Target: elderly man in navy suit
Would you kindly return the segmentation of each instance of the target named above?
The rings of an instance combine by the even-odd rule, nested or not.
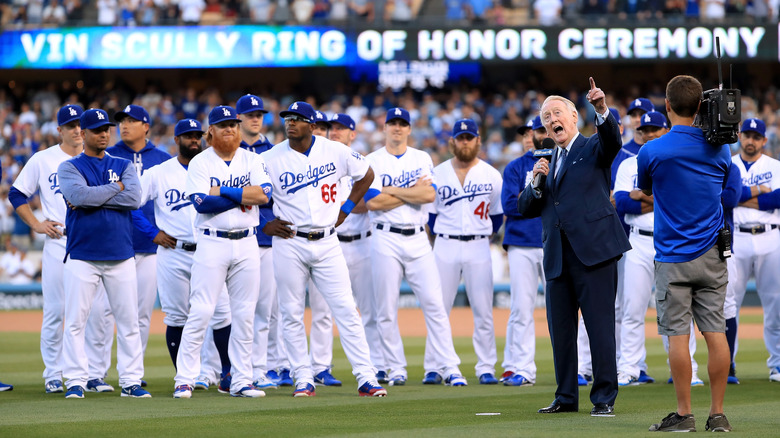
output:
[[[631,248],[609,196],[611,164],[622,144],[617,122],[608,110],[604,93],[590,77],[590,89],[586,97],[596,110],[597,134],[586,138],[577,131],[578,111],[572,102],[560,96],[549,96],[542,105],[541,116],[544,126],[556,145],[550,162],[543,158],[534,166],[534,179],[518,198],[518,210],[526,218],[541,216],[543,224],[544,268],[547,281],[547,315],[553,350],[557,387],[555,399],[550,406],[540,409],[540,413],[578,412],[577,355],[576,344],[579,308],[581,309],[590,340],[594,377],[590,398],[593,404],[591,416],[614,416],[614,404],[618,390],[616,366],[615,319],[614,307],[617,281],[617,261],[623,253]]]

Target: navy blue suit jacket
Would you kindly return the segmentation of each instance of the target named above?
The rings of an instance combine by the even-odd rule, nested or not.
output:
[[[550,166],[549,174],[540,194],[529,184],[518,199],[518,210],[526,218],[541,216],[543,225],[544,268],[547,281],[562,275],[562,251],[561,230],[565,233],[575,254],[584,265],[591,266],[619,257],[631,247],[615,210],[610,201],[611,164],[623,145],[616,120],[610,115],[598,128],[598,133],[588,138],[579,134],[573,144],[557,179],[553,177],[556,169],[559,154],[555,154]]]

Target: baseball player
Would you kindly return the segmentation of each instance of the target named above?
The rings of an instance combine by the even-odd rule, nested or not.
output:
[[[145,229],[140,228],[137,220],[133,235],[133,246],[136,254],[135,263],[137,272],[138,290],[139,327],[144,351],[146,350],[152,313],[157,295],[156,262],[157,246],[162,244],[169,247],[175,243],[173,238],[156,227],[153,203],[148,201],[141,208],[147,220]],[[143,107],[135,105],[128,105],[114,116],[119,127],[120,141],[105,151],[114,156],[130,160],[135,166],[139,179],[146,170],[171,158],[169,154],[158,148],[147,138],[150,129],[151,119],[148,113]]]
[[[161,242],[157,255],[157,276],[159,280],[159,291],[161,307],[165,315],[164,321],[166,325],[166,342],[172,361],[175,367],[183,330],[189,309],[189,302],[192,259],[196,246],[192,225],[193,208],[190,199],[185,195],[187,168],[191,159],[202,151],[201,142],[203,131],[200,123],[193,119],[183,119],[176,124],[174,130],[174,140],[180,150],[177,156],[149,169],[141,176],[142,196],[142,203],[153,202],[155,217],[161,233],[173,238],[173,245],[165,241]],[[230,333],[230,312],[227,291],[223,290],[222,295],[219,299],[211,326],[213,330],[213,340],[222,362],[222,374],[227,376],[230,371],[230,363],[228,355],[228,344]],[[147,221],[140,209],[132,213],[139,216],[136,221]],[[229,385],[220,389],[229,391]]]
[[[66,398],[83,398],[88,376],[88,366],[84,348],[84,328],[100,282],[104,285],[117,327],[117,365],[122,396],[147,398],[152,396],[140,386],[143,369],[143,351],[138,324],[138,306],[136,292],[136,273],[133,259],[131,211],[140,207],[141,190],[137,174],[129,161],[106,154],[112,124],[106,112],[99,109],[89,109],[80,116],[81,134],[84,146],[84,153],[59,165],[57,174],[62,195],[69,205],[66,218],[67,239],[63,280],[66,300],[63,354],[64,361],[63,376],[67,387]]]
[[[313,108],[305,102],[293,102],[287,110],[279,113],[284,118],[287,139],[266,153],[268,166],[275,193],[274,213],[277,218],[267,224],[264,231],[273,236],[274,267],[284,328],[285,341],[296,385],[293,395],[297,397],[315,396],[314,377],[308,352],[303,321],[306,283],[311,279],[326,301],[338,327],[343,348],[357,378],[359,396],[387,396],[386,390],[379,385],[375,377],[376,371],[370,364],[368,346],[351,291],[347,266],[335,234],[335,226],[340,225],[371,184],[373,173],[365,159],[342,144],[312,134],[315,115]],[[346,202],[339,208],[336,183],[344,176],[355,178],[356,182]]]
[[[478,360],[475,368],[480,384],[498,384],[495,374],[495,365],[497,358],[493,320],[493,280],[489,237],[498,231],[503,222],[503,208],[501,203],[502,177],[497,170],[477,157],[481,147],[481,140],[476,122],[471,119],[461,119],[454,123],[450,145],[454,157],[435,167],[434,174],[437,183],[436,198],[433,212],[429,214],[429,227],[436,237],[433,250],[441,281],[441,287],[445,309],[449,315],[454,303],[461,277],[464,281],[474,321],[473,345]],[[435,362],[436,357],[429,357],[428,362]],[[433,354],[432,349],[426,349],[426,354]]]
[[[727,380],[727,384],[740,384],[739,380],[736,376],[734,359],[737,345],[737,309],[735,285],[742,284],[739,278],[739,271],[735,260],[733,246],[734,226],[733,211],[738,205],[743,189],[741,173],[736,164],[732,161],[727,177],[727,181],[721,196],[725,219],[731,234],[732,257],[727,259],[728,281],[726,292],[726,297],[724,303],[724,316],[726,320],[726,336],[729,347],[731,361]],[[748,190],[760,190],[760,186],[757,186]],[[768,186],[763,186],[768,192]]]
[[[62,279],[66,241],[64,226],[67,208],[61,194],[57,176],[57,168],[63,162],[83,152],[83,143],[79,121],[84,109],[77,105],[65,105],[57,112],[58,130],[62,139],[61,143],[34,154],[21,170],[10,190],[8,197],[21,219],[31,227],[34,232],[46,235],[44,245],[42,262],[43,322],[41,330],[41,352],[45,367],[43,374],[46,393],[63,393],[62,372],[62,355],[63,323],[65,302]],[[91,377],[85,389],[102,392],[113,391],[113,387],[102,380],[109,364],[104,362],[103,354],[95,355],[87,347]],[[110,332],[105,336],[97,332],[103,328],[100,311],[90,312],[85,335],[87,346],[109,342],[113,339],[113,323]],[[42,209],[45,220],[39,222],[28,203],[28,198],[38,192],[40,196]],[[100,307],[106,299],[101,287],[95,306]]]
[[[376,231],[372,237],[371,259],[374,267],[373,278],[377,324],[386,365],[390,368],[389,379],[391,385],[404,385],[407,379],[406,362],[397,320],[399,293],[402,277],[406,277],[423,310],[427,329],[424,384],[439,384],[445,375],[445,384],[453,386],[466,386],[467,382],[458,368],[460,360],[455,351],[449,321],[444,304],[440,279],[433,254],[424,228],[427,218],[427,205],[434,201],[436,196],[436,185],[432,161],[429,154],[406,145],[411,132],[409,112],[402,108],[392,108],[387,112],[385,126],[386,146],[367,156],[376,176],[365,198]]]
[[[761,119],[751,118],[742,123],[740,136],[740,154],[732,156],[732,160],[740,170],[744,187],[739,206],[734,209],[734,257],[738,274],[737,278],[739,282],[735,284],[737,316],[743,300],[747,281],[751,276],[755,276],[757,289],[764,311],[764,338],[766,347],[769,353],[767,364],[770,370],[769,381],[780,382],[780,296],[778,268],[780,263],[780,178],[773,177],[780,174],[780,161],[763,154],[763,148],[767,143],[765,123]],[[737,324],[733,324],[734,332]],[[737,349],[735,344],[734,355]]]
[[[229,350],[231,373],[230,394],[235,397],[261,397],[266,394],[253,386],[252,352],[254,317],[260,286],[260,268],[259,251],[254,237],[260,220],[255,206],[267,203],[272,195],[265,164],[261,156],[241,149],[236,109],[226,106],[216,106],[210,111],[207,142],[212,146],[191,159],[187,173],[186,191],[197,213],[194,222],[197,247],[193,256],[189,313],[184,328],[177,359],[174,398],[191,398],[195,380],[199,373],[201,349],[205,332],[214,313],[223,285],[227,284],[232,319]]]
[[[524,218],[517,210],[517,197],[533,178],[533,167],[536,162],[532,150],[543,149],[542,140],[547,137],[547,133],[538,115],[531,121],[530,132],[532,142],[525,154],[509,163],[503,171],[502,203],[506,221],[503,245],[507,251],[510,274],[510,311],[502,366],[505,371],[500,380],[507,386],[523,386],[534,385],[536,376],[535,353],[535,325],[533,316],[539,283],[545,284],[542,262],[543,258],[542,245],[542,224],[540,218]],[[518,132],[522,131],[526,127],[519,127]]]
[[[282,383],[279,378],[268,378],[268,359],[274,363],[282,362],[282,370],[290,368],[288,363],[285,368],[286,356],[281,335],[276,287],[273,271],[273,254],[271,245],[272,241],[271,237],[262,232],[262,227],[273,218],[272,206],[273,201],[257,207],[260,217],[260,225],[256,236],[260,257],[261,281],[254,322],[255,328],[252,357],[253,367],[253,385],[259,388],[273,388]],[[236,109],[240,123],[241,148],[260,155],[274,146],[261,132],[263,119],[267,112],[264,108],[262,98],[248,93],[237,100]]]

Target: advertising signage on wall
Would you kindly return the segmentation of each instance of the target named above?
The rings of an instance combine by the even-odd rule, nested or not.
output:
[[[774,26],[723,26],[543,28],[430,29],[418,28],[375,30],[348,30],[328,27],[234,26],[204,26],[200,27],[145,27],[125,28],[95,27],[5,31],[0,33],[0,69],[47,69],[186,68],[352,66],[362,63],[433,61],[496,63],[519,62],[558,62],[658,60],[688,62],[713,58],[715,37],[720,37],[723,55],[734,61],[777,61],[780,57],[778,46],[778,28]]]

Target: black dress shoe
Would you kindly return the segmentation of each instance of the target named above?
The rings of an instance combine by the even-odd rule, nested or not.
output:
[[[613,406],[608,405],[604,403],[598,403],[594,405],[594,406],[591,412],[591,416],[602,417],[614,417],[614,410]]]
[[[566,404],[562,403],[555,399],[548,407],[542,408],[538,410],[538,413],[549,414],[553,413],[576,412],[578,411],[578,407],[573,404]]]

